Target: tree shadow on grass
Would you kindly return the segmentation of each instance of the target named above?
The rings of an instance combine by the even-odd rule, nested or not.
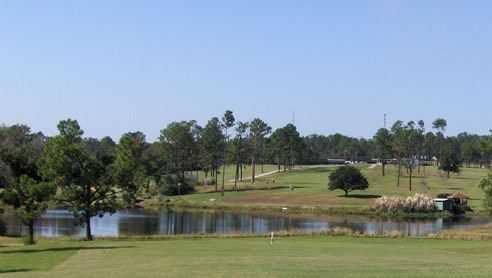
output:
[[[365,199],[375,199],[383,197],[381,195],[377,195],[369,194],[368,195],[364,194],[350,194],[347,196],[343,195],[339,195],[338,197],[345,198]]]
[[[291,183],[297,187],[297,185],[319,185],[319,183],[315,182],[293,182]]]
[[[240,188],[236,191],[237,190],[229,189],[225,191],[227,192],[238,192],[257,191],[273,191],[277,190],[290,189],[290,187],[288,186],[271,186],[269,187],[246,187]],[[298,186],[294,186],[293,189],[301,189],[306,187]]]
[[[91,250],[109,250],[120,249],[135,248],[135,246],[102,246],[100,247],[65,247],[57,248],[35,249],[12,250],[0,251],[0,254],[28,254],[33,253],[54,252],[74,251]]]
[[[450,179],[463,180],[475,180],[477,179],[473,177],[459,176],[454,175],[454,176],[452,175],[450,178]]]
[[[449,187],[445,189],[447,190],[451,190],[464,191],[464,188],[462,187]]]
[[[309,168],[303,169],[301,170],[305,173],[328,173],[333,171],[335,169],[333,168],[329,168],[328,166],[326,167],[321,167]]]
[[[31,269],[26,269],[21,268],[17,269],[0,269],[0,274],[14,273],[29,272],[33,270]]]

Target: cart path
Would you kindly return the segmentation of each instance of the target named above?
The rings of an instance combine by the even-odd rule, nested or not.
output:
[[[303,166],[291,169],[294,171],[297,170],[310,169],[314,168],[333,167],[338,167],[335,165],[311,165],[307,166]],[[272,171],[256,175],[255,174],[255,179],[265,177],[270,176],[275,174],[285,172],[282,170],[276,170]],[[249,181],[253,178],[249,177],[245,177],[247,178],[243,178],[242,182],[247,181]],[[230,182],[234,182],[236,180],[232,179],[228,181]]]

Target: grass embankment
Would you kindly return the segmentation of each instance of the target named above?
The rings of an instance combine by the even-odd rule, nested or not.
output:
[[[394,196],[409,196],[419,192],[435,196],[440,193],[464,192],[471,198],[470,203],[471,207],[477,212],[482,211],[482,203],[483,193],[478,187],[479,180],[486,175],[488,170],[473,168],[465,168],[460,175],[454,175],[448,179],[445,174],[439,171],[434,167],[427,167],[424,173],[414,175],[412,192],[409,191],[408,178],[405,174],[401,179],[400,187],[396,187],[396,167],[388,166],[386,176],[382,177],[380,167],[372,168],[362,166],[363,173],[367,176],[370,183],[369,190],[352,192],[348,197],[344,197],[341,191],[330,192],[327,188],[328,176],[335,167],[321,166],[323,167],[298,169],[287,173],[280,173],[257,179],[257,183],[253,185],[248,182],[241,183],[239,192],[232,191],[232,184],[227,184],[225,198],[220,193],[210,192],[214,187],[198,187],[197,193],[185,196],[168,199],[165,204],[184,207],[245,210],[262,210],[279,211],[283,207],[288,207],[290,212],[334,213],[371,214],[369,210],[375,199],[383,195]],[[289,190],[291,185],[295,187],[294,191]]]
[[[0,271],[3,277],[143,277],[396,277],[488,277],[492,271],[490,260],[492,253],[492,241],[469,241],[418,239],[360,238],[346,237],[304,236],[296,237],[278,238],[272,246],[267,238],[243,238],[149,241],[137,241],[133,240],[84,242],[68,241],[41,241],[36,247],[0,247]]]
[[[449,239],[472,240],[492,240],[492,224],[483,225],[471,228],[463,229],[456,229],[446,230],[435,236],[436,238],[445,239]]]

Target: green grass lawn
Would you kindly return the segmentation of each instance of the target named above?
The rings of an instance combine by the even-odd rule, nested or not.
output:
[[[277,165],[276,165],[267,164],[263,165],[263,172],[262,170],[262,166],[257,164],[256,169],[256,175],[259,175],[263,173],[267,173],[278,169]],[[226,182],[229,182],[230,180],[234,180],[236,171],[235,165],[227,165],[226,168],[225,174],[225,178]],[[244,165],[243,170],[243,179],[250,179],[252,175],[252,167],[249,165]],[[205,177],[205,172],[199,170],[198,175],[199,181],[203,181]],[[222,174],[221,172],[218,176],[218,180],[220,185],[222,184]],[[220,172],[224,171],[221,167]],[[193,175],[194,175],[198,174],[194,172]],[[209,178],[211,178],[210,173],[209,174]]]
[[[231,185],[226,186],[228,190],[225,197],[221,197],[218,193],[210,192],[213,187],[200,187],[197,193],[179,198],[190,203],[206,206],[220,205],[240,207],[271,206],[275,207],[286,206],[330,208],[353,209],[362,209],[370,207],[375,199],[382,195],[410,196],[418,192],[435,196],[439,193],[465,192],[471,199],[470,203],[473,209],[482,210],[482,203],[483,193],[478,187],[479,180],[486,175],[488,170],[475,168],[464,168],[459,175],[452,175],[449,180],[445,174],[432,167],[427,167],[425,173],[417,174],[413,179],[413,191],[409,192],[408,177],[402,176],[400,187],[396,187],[396,167],[391,166],[387,167],[387,175],[382,177],[380,167],[372,168],[362,166],[363,173],[367,176],[370,183],[369,190],[352,192],[348,198],[343,197],[343,191],[337,191],[331,192],[327,190],[328,176],[334,167],[325,166],[316,168],[307,168],[286,173],[281,173],[258,179],[256,184],[252,185],[248,182],[240,184],[241,191],[237,192],[231,191]],[[292,193],[289,188],[291,184],[295,189]],[[216,200],[211,202],[211,198]]]
[[[0,272],[2,277],[116,277],[121,278],[132,277],[420,277],[489,277],[492,272],[490,261],[492,254],[492,241],[467,241],[420,239],[358,238],[316,236],[317,237],[300,237],[280,238],[271,246],[267,238],[221,239],[181,239],[161,241],[98,241],[94,242],[56,241],[43,241],[36,247],[0,247]]]

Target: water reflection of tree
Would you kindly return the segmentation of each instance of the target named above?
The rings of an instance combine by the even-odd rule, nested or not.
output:
[[[348,219],[344,219],[344,220],[340,222],[336,222],[332,224],[333,227],[342,228],[348,229],[352,231],[364,233],[366,232],[366,228],[364,223],[360,223],[352,222]]]

